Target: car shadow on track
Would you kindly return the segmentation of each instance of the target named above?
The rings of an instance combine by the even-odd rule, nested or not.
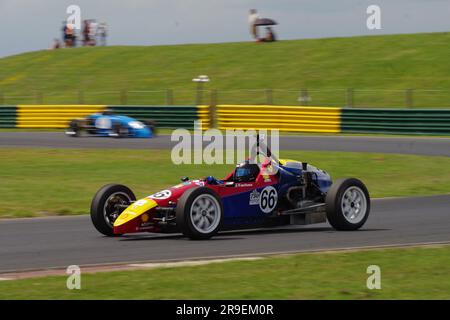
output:
[[[390,231],[391,229],[372,228],[368,229],[362,229],[355,231],[338,231],[330,227],[317,227],[313,228],[281,228],[259,229],[236,230],[219,232],[219,234],[207,241],[239,240],[246,239],[238,236],[246,236],[270,234],[285,234],[296,233],[315,232],[336,233],[359,232],[386,231]],[[189,239],[180,234],[168,234],[164,235],[158,234],[140,234],[136,235],[125,235],[120,238],[120,241],[130,241],[153,240],[151,241],[160,240],[187,240]]]

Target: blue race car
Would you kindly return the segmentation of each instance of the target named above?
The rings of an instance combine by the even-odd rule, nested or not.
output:
[[[83,131],[91,135],[106,137],[111,137],[124,138],[128,137],[141,138],[152,138],[156,133],[156,125],[154,121],[148,120],[139,121],[130,117],[122,115],[115,115],[112,111],[108,110],[101,113],[97,113],[90,115],[85,118],[70,120],[69,127],[66,131],[67,136],[78,137]]]

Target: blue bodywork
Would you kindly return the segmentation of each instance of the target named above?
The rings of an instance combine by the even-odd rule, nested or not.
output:
[[[153,133],[151,129],[147,126],[141,122],[133,118],[127,116],[119,115],[107,115],[100,113],[96,113],[91,115],[87,116],[88,121],[95,126],[95,135],[100,136],[110,136],[112,132],[113,125],[118,123],[124,127],[128,128],[128,136],[138,138],[149,138],[153,137]]]
[[[284,198],[291,187],[298,186],[298,176],[302,175],[302,162],[287,162],[283,165],[280,165],[278,178],[276,183],[267,185],[261,185],[255,183],[255,189],[247,190],[222,197],[224,209],[224,227],[229,228],[246,225],[261,224],[265,222],[272,212],[263,212],[260,205],[253,204],[249,202],[253,193],[257,196],[261,194],[264,189],[272,187],[276,190],[278,204],[280,199]],[[308,164],[308,172],[310,172],[312,181],[320,190],[323,194],[327,193],[332,184],[332,179],[328,173]]]

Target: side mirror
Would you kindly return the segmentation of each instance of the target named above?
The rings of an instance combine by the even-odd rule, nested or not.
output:
[[[233,181],[227,181],[225,184],[226,187],[234,187],[235,186],[235,182]]]

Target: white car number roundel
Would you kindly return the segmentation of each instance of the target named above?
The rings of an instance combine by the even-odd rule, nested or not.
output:
[[[112,127],[111,120],[109,118],[105,117],[100,117],[96,120],[95,124],[96,128],[101,129],[110,129]]]
[[[148,198],[154,199],[158,199],[162,200],[164,199],[168,199],[172,194],[170,190],[165,190],[158,192],[152,195],[148,196]]]
[[[262,212],[267,213],[269,213],[274,210],[277,204],[278,198],[278,196],[277,192],[275,188],[271,186],[266,186],[262,191],[260,197],[259,205]]]

